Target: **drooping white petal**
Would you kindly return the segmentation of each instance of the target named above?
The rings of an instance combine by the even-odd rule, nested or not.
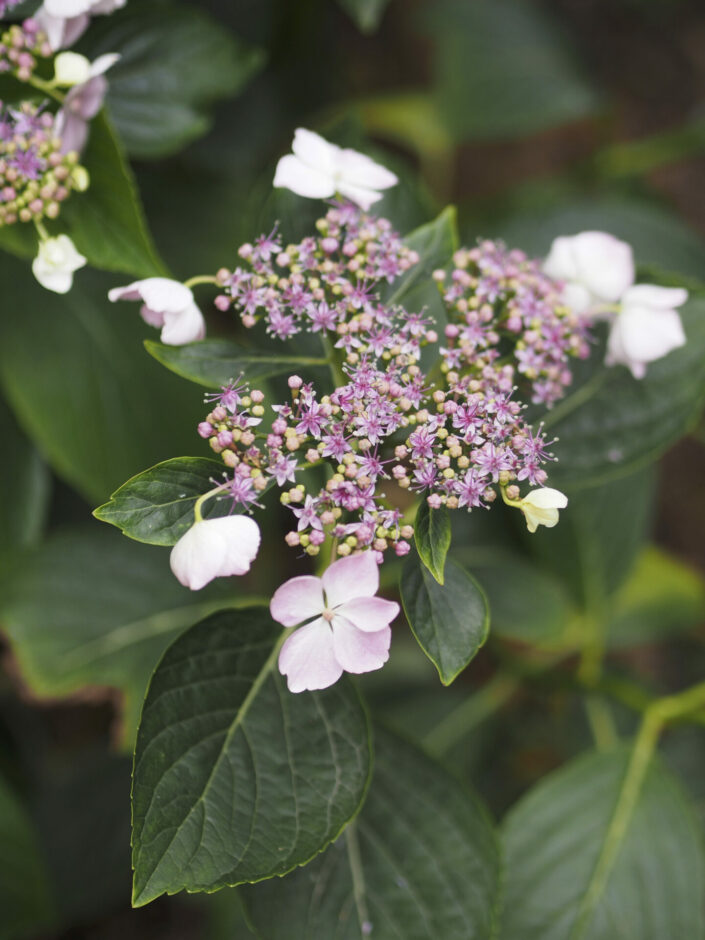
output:
[[[179,346],[205,338],[205,321],[201,312],[195,303],[191,303],[184,309],[176,312],[164,311],[163,316],[164,325],[160,337],[162,342],[166,345]]]
[[[375,597],[356,597],[336,607],[335,612],[336,617],[343,617],[359,630],[366,632],[374,632],[384,629],[398,616],[400,609],[398,603]]]
[[[531,490],[520,502],[520,507],[523,511],[529,532],[534,533],[540,525],[550,528],[555,526],[559,520],[559,509],[564,509],[568,503],[568,499],[561,491],[548,487]]]
[[[101,14],[109,14],[118,9],[123,8],[126,4],[127,0],[92,0],[90,11],[92,15]]]
[[[354,598],[363,597],[374,597],[379,587],[379,571],[374,551],[366,551],[356,555],[352,555],[341,559],[329,566],[322,576],[322,581],[328,608],[334,608]]]
[[[259,549],[260,534],[258,525],[248,516],[237,515],[195,522],[173,548],[170,557],[172,571],[181,583],[192,590],[199,590],[216,577],[246,574]]]
[[[563,288],[562,295],[562,302],[576,314],[587,314],[595,305],[595,301],[593,296],[590,292],[587,287],[577,282],[566,282]]]
[[[398,177],[391,171],[376,162],[366,155],[351,149],[343,149],[339,151],[337,162],[337,173],[349,184],[371,190],[383,190],[395,186],[398,182]]]
[[[336,172],[341,151],[338,146],[327,141],[317,133],[299,127],[295,132],[292,148],[293,152],[303,164],[330,177]]]
[[[374,632],[363,632],[343,618],[335,617],[333,623],[333,649],[335,658],[345,671],[355,674],[360,674],[379,669],[388,661],[392,630],[388,627]]]
[[[160,328],[164,326],[165,318],[164,314],[161,312],[152,310],[145,305],[142,305],[140,309],[140,314],[142,318],[147,324],[156,328]]]
[[[325,607],[323,595],[323,588],[321,579],[313,576],[300,576],[291,579],[282,584],[275,592],[270,603],[270,612],[273,619],[286,627],[292,627],[321,614]]]
[[[329,623],[321,618],[296,630],[284,643],[279,655],[278,665],[281,673],[286,676],[289,690],[296,693],[308,690],[312,691],[326,688],[332,685],[341,677],[343,669],[335,656],[333,646],[333,634]]]
[[[44,7],[49,14],[56,17],[67,19],[81,15],[89,12],[93,4],[93,0],[44,0]]]
[[[172,279],[160,277],[153,277],[136,282],[130,287],[136,287],[139,291],[139,295],[149,308],[166,313],[172,312],[177,313],[187,308],[194,300],[192,291],[183,284]]]
[[[628,244],[604,232],[589,231],[578,234],[574,239],[573,248],[577,270],[577,280],[581,282],[599,299],[608,302],[617,302],[634,281],[635,269],[632,249]]]
[[[119,53],[107,53],[100,56],[93,61],[90,66],[90,77],[94,78],[102,75],[120,60],[121,56]]]
[[[577,264],[572,247],[573,238],[565,236],[558,236],[552,243],[549,253],[544,262],[543,269],[549,276],[557,280],[574,281],[578,276]]]
[[[111,289],[108,294],[108,297],[111,302],[116,302],[120,300],[136,301],[143,299],[140,291],[140,287],[143,281],[137,281],[128,285]]]
[[[688,293],[687,289],[660,286],[647,284],[639,284],[628,289],[622,298],[622,306],[624,310],[633,306],[642,307],[650,307],[660,309],[672,309],[682,306],[688,299]]]
[[[610,364],[622,363],[634,371],[636,365],[635,377],[642,378],[645,372],[645,365],[663,357],[673,350],[684,345],[686,340],[680,317],[676,310],[633,306],[623,310],[614,321],[608,340],[607,352]]]
[[[287,188],[298,195],[308,198],[328,198],[334,195],[336,190],[332,175],[329,175],[307,165],[295,155],[286,155],[278,161],[273,184],[275,188]]]
[[[339,177],[335,186],[335,190],[359,206],[366,211],[376,202],[382,198],[382,194],[373,190],[348,183],[343,177]]]
[[[252,563],[256,557],[260,546],[261,536],[259,525],[249,516],[237,514],[206,521],[224,537],[226,542],[226,553],[219,571],[219,576],[240,576],[249,571]]]

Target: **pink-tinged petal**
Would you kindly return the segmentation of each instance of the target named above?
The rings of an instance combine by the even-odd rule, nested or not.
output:
[[[392,629],[388,627],[372,633],[366,633],[359,630],[343,618],[336,617],[334,621],[333,638],[333,648],[336,660],[347,672],[358,674],[376,670],[382,667],[388,661]]]
[[[66,97],[65,109],[74,115],[81,118],[85,121],[90,121],[97,115],[101,108],[107,92],[108,86],[107,80],[102,74],[90,79],[82,85],[75,86]]]
[[[288,155],[278,161],[273,184],[274,188],[286,188],[301,196],[308,198],[328,198],[334,195],[336,189],[332,176],[328,175],[317,169],[310,167],[296,156]]]
[[[303,128],[298,128],[295,133],[292,149],[295,156],[306,166],[330,177],[335,173],[341,152],[337,145],[332,144],[316,133]]]
[[[319,617],[324,609],[323,589],[321,579],[313,576],[300,576],[288,580],[275,591],[270,604],[270,612],[273,619],[286,627],[293,627],[313,617]]]
[[[55,128],[56,135],[61,139],[61,153],[66,154],[74,151],[79,154],[85,147],[88,136],[88,125],[84,118],[64,108],[57,113]]]
[[[548,276],[557,280],[566,281],[574,281],[578,275],[577,266],[572,248],[572,237],[561,236],[554,239],[547,257],[544,262],[543,269]]]
[[[333,635],[329,625],[324,619],[318,619],[295,631],[285,642],[280,652],[278,664],[280,672],[287,677],[288,688],[292,692],[312,691],[326,688],[334,684],[342,676],[343,669],[335,657],[333,646]]]
[[[121,56],[119,53],[108,53],[98,57],[91,63],[90,70],[91,77],[101,76],[120,60]]]
[[[346,557],[339,560],[330,565],[323,575],[322,580],[328,607],[333,608],[359,597],[374,597],[379,587],[379,569],[374,553],[366,551],[359,554]]]
[[[578,234],[573,240],[573,248],[578,274],[576,279],[583,283],[601,300],[607,302],[616,302],[633,283],[636,275],[632,250],[628,244],[605,232],[588,231]]]
[[[164,326],[161,333],[161,340],[164,344],[177,346],[182,345],[203,339],[205,335],[205,322],[200,310],[194,303],[190,303],[188,307],[175,313],[164,311]]]
[[[92,6],[93,0],[44,0],[44,8],[49,15],[66,19],[82,15],[88,12]]]
[[[386,628],[399,614],[400,608],[397,603],[377,597],[357,597],[336,608],[335,615],[343,617],[350,622],[358,629],[364,632],[375,632]]]
[[[152,309],[168,313],[178,313],[193,305],[194,301],[192,290],[181,283],[170,278],[154,277],[138,282],[140,294],[146,305]]]
[[[142,299],[140,289],[141,281],[136,281],[126,286],[113,288],[108,292],[108,297],[111,302],[116,302],[122,300],[134,301]]]
[[[339,153],[337,162],[339,174],[345,179],[346,183],[370,190],[382,190],[395,186],[398,182],[397,176],[392,172],[369,157],[352,149],[344,149]]]
[[[175,545],[170,553],[170,564],[172,571],[181,584],[195,591],[199,590],[219,575],[227,550],[226,540],[217,530],[210,527],[208,519],[195,523]]]
[[[260,547],[261,537],[259,526],[251,517],[243,515],[234,515],[215,519],[207,520],[207,524],[225,540],[226,550],[218,571],[218,576],[240,576],[249,571],[252,563],[256,556]]]
[[[632,306],[649,307],[660,309],[672,309],[682,306],[688,299],[688,291],[682,288],[671,288],[645,284],[640,284],[629,289],[622,298],[622,307],[625,309]]]
[[[140,312],[142,319],[149,325],[158,328],[164,327],[165,318],[162,312],[152,310],[145,305],[142,305]]]
[[[382,198],[382,194],[374,190],[352,184],[341,178],[336,181],[335,190],[356,204],[366,211],[376,202]]]

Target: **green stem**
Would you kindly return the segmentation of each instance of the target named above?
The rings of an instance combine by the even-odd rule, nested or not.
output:
[[[217,284],[217,280],[214,276],[206,275],[202,275],[200,276],[195,276],[190,278],[184,282],[184,287],[190,288],[202,284]]]
[[[194,509],[195,522],[203,521],[202,516],[201,508],[204,503],[215,495],[222,492],[226,488],[228,484],[226,483],[220,485],[209,491],[201,495],[195,502]]]
[[[473,729],[502,708],[520,688],[520,682],[515,678],[498,673],[478,691],[469,697],[453,710],[430,732],[425,736],[423,743],[426,749],[434,756],[440,756],[447,752]]]
[[[364,872],[361,859],[355,822],[351,822],[345,830],[345,839],[353,887],[353,895],[357,911],[361,934],[365,937],[369,932],[369,917],[365,894]]]
[[[612,750],[619,744],[619,738],[610,707],[603,697],[591,692],[585,698],[584,705],[589,725],[597,750],[605,752]]]
[[[39,235],[41,241],[45,241],[49,240],[50,236],[46,228],[42,222],[34,218],[34,224],[37,231]]]
[[[37,89],[48,95],[58,102],[63,104],[65,100],[65,96],[56,90],[54,86],[49,82],[45,81],[37,76],[32,76],[28,79],[28,83]]]

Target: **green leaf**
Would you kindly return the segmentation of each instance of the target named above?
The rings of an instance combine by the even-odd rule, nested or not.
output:
[[[50,481],[47,468],[32,444],[22,432],[6,403],[0,397],[0,439],[3,443],[3,458],[0,462],[0,557],[4,554],[32,544],[38,539],[45,523],[50,492]]]
[[[606,754],[592,754],[575,761],[544,779],[517,804],[504,824],[506,863],[505,890],[501,940],[605,940],[620,937],[647,940],[676,940],[702,937],[705,929],[705,859],[693,812],[675,779],[657,761],[649,767],[640,789],[625,794],[625,776],[628,754],[622,750]]]
[[[607,634],[610,646],[620,647],[666,640],[680,632],[690,630],[702,623],[705,616],[705,583],[701,575],[682,562],[655,547],[649,547],[640,557],[629,578],[614,597]]]
[[[496,138],[513,138],[535,133],[566,122],[574,122],[595,112],[598,105],[597,97],[576,64],[576,56],[566,45],[549,17],[535,5],[515,0],[437,0],[423,17],[423,25],[435,39],[434,66],[435,94],[439,110],[452,134],[459,140],[478,140]]]
[[[434,664],[444,685],[449,685],[474,657],[487,638],[489,627],[489,608],[484,592],[472,576],[450,559],[445,564],[445,583],[441,586],[427,569],[411,557],[404,567],[400,585],[402,604],[411,629],[424,652]]]
[[[37,549],[29,552],[13,570],[12,590],[1,599],[0,616],[22,677],[36,695],[42,698],[68,696],[88,686],[117,689],[124,695],[122,741],[129,742],[133,736],[148,680],[162,652],[181,631],[216,609],[234,604],[214,587],[195,594],[180,586],[169,570],[168,555],[160,550],[135,544],[96,524],[87,529],[54,534]]]
[[[81,253],[85,255],[92,266],[105,270],[119,272],[140,278],[166,274],[163,263],[158,256],[147,227],[134,178],[106,114],[102,112],[91,123],[89,141],[81,161],[90,173],[90,185],[86,193],[75,193],[65,202],[61,215],[61,229],[67,231]]]
[[[362,805],[370,771],[370,747],[366,713],[351,683],[342,680],[323,692],[291,694],[275,667],[283,633],[264,610],[252,608],[237,612],[222,612],[193,627],[168,650],[154,675],[144,705],[135,755],[133,798],[134,905],[142,906],[164,893],[200,891],[273,877],[308,862],[337,836]]]
[[[229,340],[214,339],[193,343],[183,346],[168,346],[147,339],[145,346],[148,352],[163,365],[181,377],[209,388],[220,388],[243,374],[249,383],[256,383],[277,375],[294,372],[298,369],[315,366],[326,366],[326,358],[316,357],[282,355],[254,351]]]
[[[448,511],[445,505],[439,509],[430,509],[426,500],[422,499],[414,525],[414,534],[416,547],[421,561],[431,573],[437,582],[442,585],[444,581],[444,570],[446,558],[451,542],[451,525]]]
[[[551,529],[540,529],[534,534],[525,533],[525,541],[535,558],[561,582],[581,608],[603,617],[606,600],[628,576],[646,540],[651,523],[655,485],[652,467],[589,490],[569,493],[568,507],[561,512],[559,525]]]
[[[295,938],[335,938],[339,940],[359,940],[361,935],[383,940],[486,940],[493,936],[499,889],[500,861],[492,826],[480,802],[453,779],[449,774],[414,747],[386,731],[376,730],[376,756],[373,780],[362,813],[334,846],[305,868],[284,878],[241,889],[251,919],[262,940],[291,940]]]
[[[338,0],[340,5],[351,17],[362,32],[369,33],[374,32],[378,27],[385,10],[390,0]]]
[[[198,457],[182,457],[165,461],[131,478],[112,494],[109,501],[95,510],[94,517],[114,525],[132,539],[154,545],[170,546],[175,544],[194,522],[194,507],[197,499],[216,485],[212,480],[222,477],[225,465],[214,460]],[[203,505],[203,518],[210,518],[227,515],[231,504],[213,497]]]
[[[16,940],[41,933],[53,924],[56,914],[48,877],[35,828],[25,809],[4,780],[0,776],[0,909],[2,913],[0,936],[5,940]]]
[[[110,281],[92,271],[79,272],[73,290],[63,297],[40,289],[24,265],[7,255],[0,257],[0,277],[4,286],[5,315],[0,319],[0,382],[19,422],[57,473],[95,504],[105,500],[122,482],[141,470],[177,453],[187,453],[198,439],[194,431],[205,409],[197,392],[162,369],[143,353],[142,340],[149,329],[140,319],[137,306],[108,304],[106,294]]]
[[[141,0],[139,4],[132,5],[94,24],[84,43],[92,59],[103,53],[118,52],[122,58],[110,71],[108,103],[120,135],[131,155],[141,158],[160,158],[176,152],[210,128],[209,106],[216,100],[234,97],[263,64],[263,53],[236,38],[228,29],[194,6]]]

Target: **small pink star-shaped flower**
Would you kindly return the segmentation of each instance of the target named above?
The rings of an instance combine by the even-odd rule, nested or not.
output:
[[[391,637],[390,623],[399,614],[399,604],[375,596],[379,587],[379,573],[375,553],[367,551],[335,561],[321,577],[303,576],[290,579],[278,588],[271,601],[270,611],[273,618],[287,628],[303,625],[286,640],[279,655],[279,670],[287,679],[290,691],[297,692],[327,688],[336,682],[344,671],[359,674],[379,669],[388,660]]]

